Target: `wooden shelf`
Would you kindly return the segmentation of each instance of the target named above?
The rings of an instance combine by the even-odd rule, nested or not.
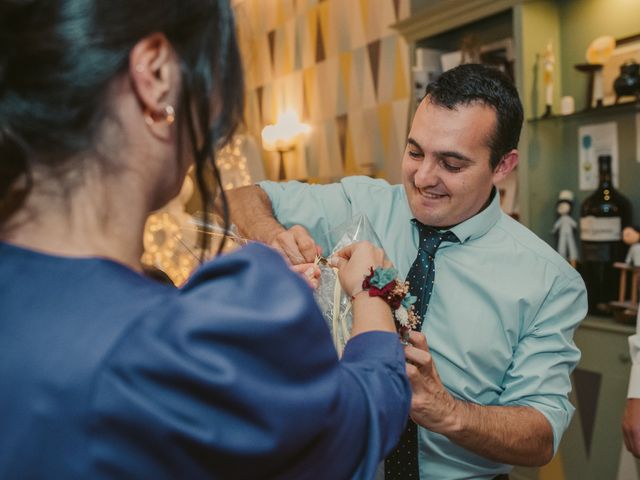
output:
[[[612,318],[592,315],[588,315],[578,328],[584,328],[605,331],[627,335],[632,335],[636,333],[635,325],[622,323],[616,321]]]
[[[610,114],[631,113],[640,113],[640,102],[628,102],[595,108],[591,108],[567,115],[550,115],[550,116],[528,119],[528,123],[534,123],[547,121],[560,120],[585,117],[586,118],[593,116],[597,116]]]

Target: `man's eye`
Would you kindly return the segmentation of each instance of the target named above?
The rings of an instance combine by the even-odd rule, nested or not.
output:
[[[409,151],[408,153],[411,158],[422,158],[423,155],[422,152],[410,150]]]
[[[459,172],[462,168],[458,166],[452,164],[448,162],[443,160],[442,163],[443,166],[447,171],[452,172]]]

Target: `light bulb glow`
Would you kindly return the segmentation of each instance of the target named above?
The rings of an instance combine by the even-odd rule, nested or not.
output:
[[[305,135],[309,133],[311,129],[309,125],[301,122],[294,111],[288,110],[279,115],[276,123],[265,126],[262,131],[263,147],[267,150],[287,150],[293,147],[296,142],[301,135]]]

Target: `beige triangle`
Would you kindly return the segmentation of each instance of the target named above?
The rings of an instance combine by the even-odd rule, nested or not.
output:
[[[366,38],[364,28],[363,14],[362,10],[361,1],[353,0],[345,3],[348,11],[347,15],[349,19],[349,25],[350,47],[353,50],[366,45]]]

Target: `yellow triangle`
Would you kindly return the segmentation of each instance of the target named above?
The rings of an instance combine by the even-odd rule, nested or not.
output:
[[[402,63],[402,54],[399,42],[396,45],[396,55],[394,79],[394,84],[393,99],[395,100],[408,98],[409,94],[409,87],[407,79],[405,73],[405,69]]]
[[[364,34],[365,38],[368,38],[368,30],[369,8],[369,0],[360,0],[361,13],[361,17],[364,30]]]
[[[315,118],[315,97],[316,93],[315,76],[315,66],[311,66],[303,70],[303,78],[305,91],[307,98],[308,106],[308,112],[311,118]]]
[[[378,110],[379,128],[384,152],[387,153],[390,151],[390,133],[393,127],[392,124],[393,115],[391,105],[390,103],[386,103],[378,105]]]
[[[344,175],[352,175],[358,173],[358,171],[353,148],[350,131],[348,124],[345,132],[346,138],[345,158],[344,167]]]
[[[349,93],[351,72],[352,54],[349,50],[340,54],[339,60],[340,62],[340,70],[343,87],[347,97],[345,100],[348,104],[348,99]]]
[[[323,43],[325,53],[325,57],[327,57],[329,53],[328,51],[328,42],[327,42],[329,34],[329,6],[328,2],[324,2],[319,5],[318,12],[319,17],[321,24],[321,33],[322,37],[321,40]]]
[[[317,37],[317,21],[316,8],[313,8],[308,11],[307,16],[307,25],[309,36],[309,43],[308,47],[310,48],[312,53],[312,57],[315,64],[315,57]]]
[[[288,74],[292,73],[294,69],[293,62],[293,56],[292,51],[295,47],[294,46],[294,38],[289,38],[287,34],[289,30],[285,28],[281,31],[284,37],[283,46],[283,74]]]
[[[276,26],[280,26],[284,23],[285,19],[284,4],[285,3],[281,1],[277,1],[276,4]]]
[[[539,480],[565,480],[565,477],[562,462],[561,455],[558,453],[552,460],[550,463],[544,466],[539,469]]]

